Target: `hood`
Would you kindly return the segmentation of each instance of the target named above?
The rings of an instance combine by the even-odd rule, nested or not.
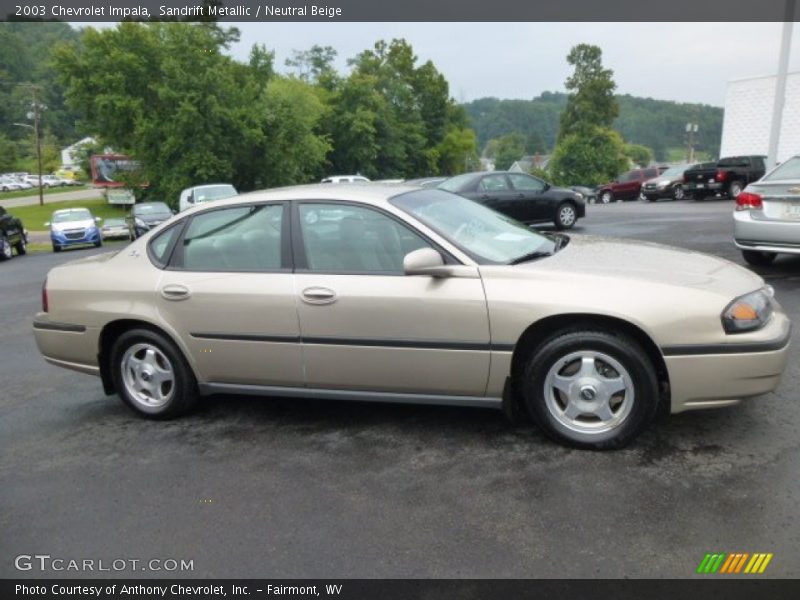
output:
[[[552,257],[518,265],[522,269],[558,270],[593,277],[636,280],[647,283],[687,287],[720,294],[731,298],[763,287],[763,279],[750,271],[729,261],[694,251],[648,242],[592,236],[571,235],[569,243]]]
[[[148,224],[153,224],[160,223],[167,220],[173,216],[171,213],[153,213],[149,214],[143,215],[138,215],[135,217]]]
[[[51,229],[54,231],[62,231],[76,229],[86,229],[97,226],[97,225],[93,219],[87,219],[83,220],[71,221],[51,223]]]

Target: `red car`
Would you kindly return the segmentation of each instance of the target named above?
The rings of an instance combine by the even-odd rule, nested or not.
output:
[[[642,184],[646,181],[660,175],[665,171],[667,167],[660,166],[641,169],[636,169],[623,173],[617,180],[599,187],[597,191],[597,201],[606,204],[614,200],[633,200],[638,199],[641,191]]]

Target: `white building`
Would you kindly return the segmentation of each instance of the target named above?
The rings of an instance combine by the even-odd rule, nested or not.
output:
[[[776,76],[766,76],[753,78],[739,79],[728,82],[726,95],[720,157],[740,155],[767,155],[768,149],[776,80]],[[782,125],[778,148],[777,161],[781,162],[792,156],[800,154],[800,72],[788,73]]]
[[[61,165],[65,167],[73,167],[78,165],[79,160],[78,153],[81,146],[88,144],[95,144],[96,140],[91,137],[86,137],[71,145],[61,150]]]

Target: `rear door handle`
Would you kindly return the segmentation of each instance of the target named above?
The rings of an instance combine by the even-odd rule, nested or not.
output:
[[[189,288],[183,285],[177,284],[168,284],[161,289],[160,293],[163,298],[174,301],[183,300],[189,298],[191,294]]]
[[[328,288],[315,286],[304,289],[301,294],[302,299],[305,303],[320,305],[329,304],[335,302],[337,298],[336,293],[332,290]]]

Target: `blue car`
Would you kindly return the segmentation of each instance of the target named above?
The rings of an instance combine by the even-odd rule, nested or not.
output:
[[[72,208],[54,211],[50,222],[46,224],[50,226],[50,236],[54,252],[60,252],[63,248],[71,246],[86,245],[102,246],[103,239],[98,224],[101,219],[93,217],[90,211],[84,208]]]

